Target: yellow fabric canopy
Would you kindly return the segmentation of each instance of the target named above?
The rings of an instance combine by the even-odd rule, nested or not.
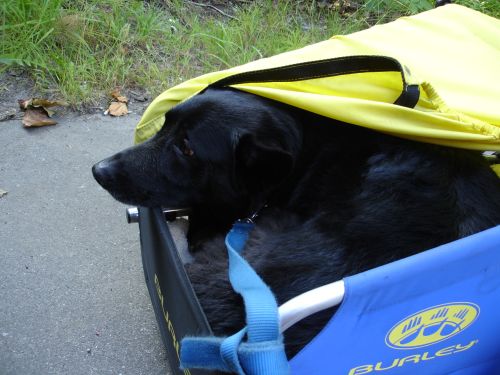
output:
[[[335,36],[328,40],[299,49],[225,70],[211,73],[189,80],[166,91],[157,97],[146,110],[136,129],[135,142],[140,143],[154,135],[163,125],[165,113],[178,103],[198,93],[211,85],[228,86],[266,97],[335,119],[401,137],[425,142],[470,149],[500,151],[500,21],[462,6],[447,5],[426,12],[345,36]]]

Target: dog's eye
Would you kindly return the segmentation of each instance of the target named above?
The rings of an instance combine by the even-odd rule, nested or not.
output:
[[[183,154],[187,156],[192,156],[194,155],[194,151],[191,149],[190,145],[189,140],[185,138],[183,141],[183,145],[182,150]]]

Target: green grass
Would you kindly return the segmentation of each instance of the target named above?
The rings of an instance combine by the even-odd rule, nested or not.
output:
[[[97,102],[115,87],[132,88],[147,88],[153,97],[176,83],[200,74],[233,66],[326,39],[334,34],[345,34],[368,27],[376,23],[387,22],[401,15],[411,14],[432,8],[431,2],[426,0],[365,0],[357,9],[345,8],[342,1],[335,7],[331,5],[322,6],[314,1],[280,1],[262,0],[233,2],[226,11],[237,19],[230,18],[189,2],[178,0],[137,1],[115,0],[3,0],[0,5],[0,69],[15,67],[26,70],[33,78],[38,90],[64,99],[75,106]],[[497,17],[500,16],[499,0],[463,0],[456,1]]]

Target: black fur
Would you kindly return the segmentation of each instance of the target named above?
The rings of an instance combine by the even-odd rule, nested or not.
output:
[[[223,237],[234,221],[249,215],[266,204],[243,254],[273,290],[280,304],[303,292],[377,266],[411,255],[500,224],[500,182],[480,153],[413,142],[331,120],[266,99],[230,89],[210,89],[167,112],[165,127],[151,140],[115,155],[95,165],[93,171],[98,182],[120,201],[145,206],[191,207],[189,239],[196,261],[186,266],[195,290],[215,333],[221,335],[232,334],[245,323],[240,297],[233,292],[227,280],[227,263]],[[311,317],[291,328],[285,335],[287,353],[292,356],[322,328],[332,311],[328,311]]]

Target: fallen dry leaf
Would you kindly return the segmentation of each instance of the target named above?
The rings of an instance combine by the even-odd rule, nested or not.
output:
[[[20,100],[18,101],[20,106],[22,110],[26,110],[30,107],[41,107],[48,108],[56,106],[66,106],[69,104],[64,101],[54,100],[49,100],[41,98],[32,98],[30,99],[24,100]]]
[[[25,110],[31,105],[32,99],[26,99],[28,100],[20,99],[19,98],[18,102],[21,110]]]
[[[24,127],[36,127],[52,125],[58,124],[55,120],[51,119],[46,111],[42,106],[37,108],[30,108],[26,109],[22,121]]]
[[[121,95],[121,94],[118,88],[117,88],[111,92],[111,96],[119,102],[126,103],[128,102],[128,98],[125,96]]]
[[[32,101],[32,105],[35,107],[43,106],[41,107],[47,108],[57,106],[67,106],[68,104],[67,102],[58,100],[50,100],[39,98],[33,98]]]
[[[129,113],[128,110],[126,103],[128,102],[128,98],[122,95],[121,96],[120,90],[119,88],[115,88],[110,94],[113,98],[115,100],[111,102],[109,108],[103,113],[106,115],[111,114],[109,115],[116,116],[121,116],[125,115]]]
[[[104,113],[108,113],[113,116],[122,116],[128,114],[128,110],[126,104],[122,102],[112,102],[109,107],[107,111]]]
[[[21,110],[25,111],[24,115],[22,120],[24,127],[37,127],[58,124],[55,120],[49,118],[55,113],[48,108],[56,106],[64,106],[68,105],[66,102],[57,100],[49,100],[41,98],[32,98],[27,100],[22,99],[18,101]]]

